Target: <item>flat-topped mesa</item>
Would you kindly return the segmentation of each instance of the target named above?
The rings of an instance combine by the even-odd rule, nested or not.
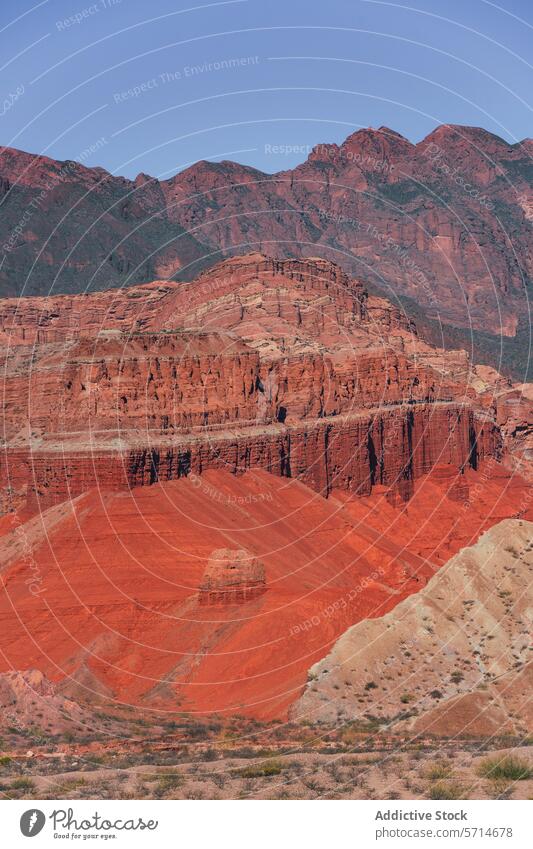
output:
[[[249,601],[263,594],[266,590],[266,575],[263,563],[244,549],[235,550],[223,548],[214,550],[211,555],[204,573],[199,592],[199,604],[204,605],[233,604]]]
[[[128,444],[130,431],[150,433],[151,437],[196,428],[209,429],[231,424],[237,427],[320,419],[383,406],[451,399],[466,392],[465,387],[418,356],[425,352],[398,310],[384,299],[368,298],[363,286],[347,277],[338,267],[324,260],[270,260],[258,253],[228,260],[190,284],[150,284],[119,292],[0,302],[0,324],[9,337],[4,364],[4,439],[22,444],[28,417],[34,436],[48,440],[91,431],[91,444],[97,448],[103,431],[108,442],[112,431]]]

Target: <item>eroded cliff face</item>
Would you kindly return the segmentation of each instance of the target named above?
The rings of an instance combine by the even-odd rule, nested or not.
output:
[[[6,343],[2,362],[4,403],[2,472],[4,509],[44,507],[95,486],[113,490],[183,477],[217,467],[239,474],[256,466],[285,477],[297,477],[325,496],[336,486],[366,495],[376,483],[389,486],[400,499],[409,499],[414,480],[438,463],[475,468],[487,457],[501,457],[502,443],[491,405],[480,401],[469,377],[471,370],[465,352],[448,353],[432,348],[418,338],[411,322],[389,302],[369,296],[364,286],[324,260],[273,260],[254,254],[225,261],[190,284],[150,284],[115,293],[0,302],[0,321]]]
[[[368,495],[376,483],[391,488],[391,496],[409,501],[415,480],[438,463],[448,464],[454,469],[477,468],[485,459],[501,457],[502,444],[499,430],[493,423],[477,418],[473,411],[447,403],[439,405],[406,406],[373,415],[340,416],[331,422],[321,421],[306,425],[253,427],[230,433],[219,432],[158,442],[145,438],[137,448],[114,448],[103,444],[76,448],[60,442],[54,449],[11,449],[2,456],[3,509],[24,508],[34,511],[77,495],[94,486],[113,491],[191,476],[198,476],[210,468],[241,474],[249,469],[261,468],[273,474],[298,479],[326,497],[333,488],[341,488],[360,495]]]
[[[507,453],[511,467],[528,480],[533,481],[533,384],[526,384],[509,387],[496,395],[497,423],[505,442]]]
[[[227,260],[189,284],[154,283],[118,292],[1,302],[3,426],[0,460],[0,568],[4,592],[0,600],[0,671],[33,669],[45,677],[49,704],[68,705],[71,699],[111,704],[118,700],[148,710],[245,712],[264,719],[285,716],[305,685],[307,671],[354,622],[381,616],[426,585],[443,561],[500,519],[510,515],[531,516],[528,484],[503,463],[518,437],[525,410],[511,404],[515,389],[496,373],[475,371],[464,351],[447,352],[427,345],[396,305],[370,295],[363,284],[323,260],[275,260],[253,254]]]

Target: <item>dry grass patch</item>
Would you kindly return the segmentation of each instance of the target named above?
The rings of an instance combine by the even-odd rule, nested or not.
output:
[[[513,755],[509,755],[501,758],[487,758],[478,766],[477,773],[482,777],[497,780],[517,781],[533,779],[533,769],[523,760]]]

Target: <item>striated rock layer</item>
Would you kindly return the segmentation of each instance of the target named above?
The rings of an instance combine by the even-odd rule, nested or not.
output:
[[[3,355],[3,449],[0,469],[3,508],[40,510],[94,486],[112,490],[174,479],[216,468],[238,473],[258,467],[285,477],[297,477],[326,496],[334,486],[367,495],[375,484],[389,485],[400,500],[409,499],[415,479],[439,462],[460,470],[503,455],[494,404],[475,389],[467,353],[438,351],[419,339],[411,322],[388,301],[369,295],[364,286],[330,263],[318,259],[276,261],[254,254],[225,261],[190,284],[151,284],[120,292],[0,302],[0,323],[6,345]]]
[[[205,605],[244,603],[262,594],[266,589],[265,569],[263,564],[244,549],[233,550],[225,548],[213,551],[210,557],[200,585],[199,602]]]
[[[181,444],[162,444],[119,451],[94,449],[70,451],[60,444],[54,451],[30,450],[11,450],[2,457],[2,479],[6,488],[4,496],[5,508],[15,505],[34,511],[76,496],[94,486],[111,491],[203,474],[208,469],[222,469],[238,474],[257,467],[288,478],[295,477],[326,496],[335,488],[343,488],[360,495],[369,495],[375,483],[387,484],[402,500],[409,500],[415,480],[438,463],[450,464],[457,472],[477,465],[484,459],[499,456],[501,443],[498,428],[453,404],[400,408],[370,415],[359,415],[301,426],[254,428],[251,433],[220,434],[183,438]]]

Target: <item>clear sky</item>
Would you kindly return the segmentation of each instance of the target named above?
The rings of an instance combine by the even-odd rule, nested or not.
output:
[[[100,165],[117,174],[133,176],[142,171],[163,178],[200,159],[234,159],[269,172],[289,168],[306,158],[308,148],[319,142],[340,141],[359,127],[387,125],[417,142],[441,122],[482,126],[513,142],[533,135],[533,0],[389,0],[232,0],[225,2],[187,0],[1,0],[0,34],[3,45],[1,127],[0,143],[60,159],[81,159],[86,165]]]

